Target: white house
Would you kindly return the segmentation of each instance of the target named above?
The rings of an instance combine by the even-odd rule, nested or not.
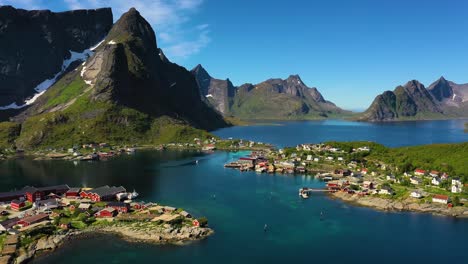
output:
[[[388,181],[396,182],[396,177],[393,175],[387,175],[386,178]]]
[[[410,195],[411,197],[419,199],[420,198],[422,198],[422,194],[420,192],[416,191],[412,191]]]
[[[438,177],[439,176],[439,172],[437,171],[432,171],[428,174],[432,177]]]
[[[462,184],[461,180],[458,178],[453,178],[452,181],[452,185],[454,185],[461,186]]]
[[[447,204],[448,204],[449,200],[449,197],[445,195],[434,195],[432,198],[432,202],[436,203]]]
[[[307,161],[311,161],[312,159],[312,155],[307,155]]]
[[[379,194],[393,195],[394,194],[394,190],[391,187],[387,186],[383,186],[379,192]]]
[[[314,158],[314,162],[318,162],[319,160],[319,158]]]
[[[438,176],[433,178],[432,179],[431,183],[434,185],[439,186],[441,184],[441,180]]]
[[[410,179],[410,183],[416,185],[417,185],[421,184],[422,180],[416,177],[411,177]]]
[[[452,193],[460,193],[462,192],[462,188],[460,186],[456,185],[452,185],[451,190]]]
[[[361,151],[370,151],[369,147],[365,146],[364,147],[360,147],[356,150]]]
[[[337,160],[339,161],[343,161],[343,157],[338,157]]]
[[[334,160],[334,158],[330,156],[329,157],[328,155],[327,160]]]

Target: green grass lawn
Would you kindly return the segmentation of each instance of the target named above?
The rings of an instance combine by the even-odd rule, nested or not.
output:
[[[2,234],[1,236],[0,234],[0,252],[3,248],[3,244],[5,240],[7,235],[6,234]]]

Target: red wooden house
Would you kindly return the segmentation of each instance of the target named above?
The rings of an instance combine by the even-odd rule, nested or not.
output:
[[[65,194],[66,197],[69,198],[76,198],[80,196],[80,192],[81,188],[70,188]]]
[[[103,201],[107,201],[114,200],[116,199],[116,195],[120,193],[126,192],[126,190],[123,186],[118,187],[112,186],[114,187],[110,187],[106,185],[107,186],[104,186],[89,190],[84,190],[79,193],[82,198],[86,198],[96,202]]]
[[[38,188],[34,187],[27,187],[23,189],[25,191],[27,200],[31,202],[32,202],[45,199],[46,196],[50,194],[60,195],[64,194],[70,189],[68,185],[58,185],[56,186],[51,186]]]
[[[106,205],[106,208],[112,208],[118,211],[118,212],[127,213],[130,209],[130,204],[122,202],[111,202]]]
[[[101,218],[109,218],[114,217],[116,216],[118,212],[113,208],[105,208],[95,214],[96,217]]]
[[[14,201],[11,201],[10,205],[11,209],[15,211],[19,211],[26,206],[24,201],[16,200],[12,200]]]

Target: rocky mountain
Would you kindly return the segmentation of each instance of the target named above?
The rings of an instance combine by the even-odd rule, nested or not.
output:
[[[432,84],[426,89],[423,84],[415,80],[409,82],[403,86],[399,86],[393,91],[386,91],[382,94],[377,96],[371,105],[359,118],[360,120],[373,121],[407,120],[428,119],[432,119],[468,116],[467,106],[468,96],[468,85],[459,85],[452,82],[448,81],[442,77]]]
[[[271,79],[255,85],[251,84],[245,84],[235,88],[229,80],[221,80],[211,77],[200,64],[191,71],[197,80],[202,96],[206,98],[214,108],[226,116],[233,116],[242,119],[309,119],[324,118],[331,115],[344,114],[348,113],[330,102],[325,100],[321,94],[317,89],[306,86],[298,75],[292,75],[288,78],[284,80],[280,79]]]
[[[210,76],[206,70],[199,64],[191,71],[195,78],[198,84],[202,97],[206,99],[216,110],[225,115],[229,113],[232,105],[232,100],[235,95],[236,89],[229,79],[224,80],[216,79]]]
[[[113,24],[112,12],[110,8],[106,8],[91,10],[79,10],[55,13],[48,10],[41,10],[29,11],[8,6],[0,6],[0,109],[6,109],[19,108],[25,104],[26,99],[31,98],[34,94],[42,91],[49,86],[62,71],[73,62],[73,57],[76,53],[80,53],[94,45],[104,38]]]
[[[31,148],[39,146],[61,146],[89,142],[132,143],[143,143],[147,144],[180,141],[192,141],[194,137],[203,137],[208,134],[202,130],[210,130],[228,125],[221,116],[201,100],[197,83],[191,73],[184,68],[170,62],[157,46],[155,34],[148,22],[133,7],[115,23],[103,42],[95,50],[91,57],[79,66],[62,77],[29,107],[9,122],[0,127],[0,132],[7,131],[15,137],[15,125],[21,128],[14,141],[18,148]]]

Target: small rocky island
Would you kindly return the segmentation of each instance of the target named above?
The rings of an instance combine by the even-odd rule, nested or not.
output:
[[[205,217],[195,218],[189,213],[182,209],[158,204],[133,201],[139,194],[135,192],[129,193],[123,186],[103,186],[96,188],[71,188],[67,185],[41,187],[26,187],[18,191],[0,193],[0,264],[19,263],[25,263],[38,254],[52,251],[68,240],[85,234],[113,233],[128,241],[163,244],[174,244],[181,245],[191,241],[204,239],[213,233],[213,230],[207,227],[208,222]]]

